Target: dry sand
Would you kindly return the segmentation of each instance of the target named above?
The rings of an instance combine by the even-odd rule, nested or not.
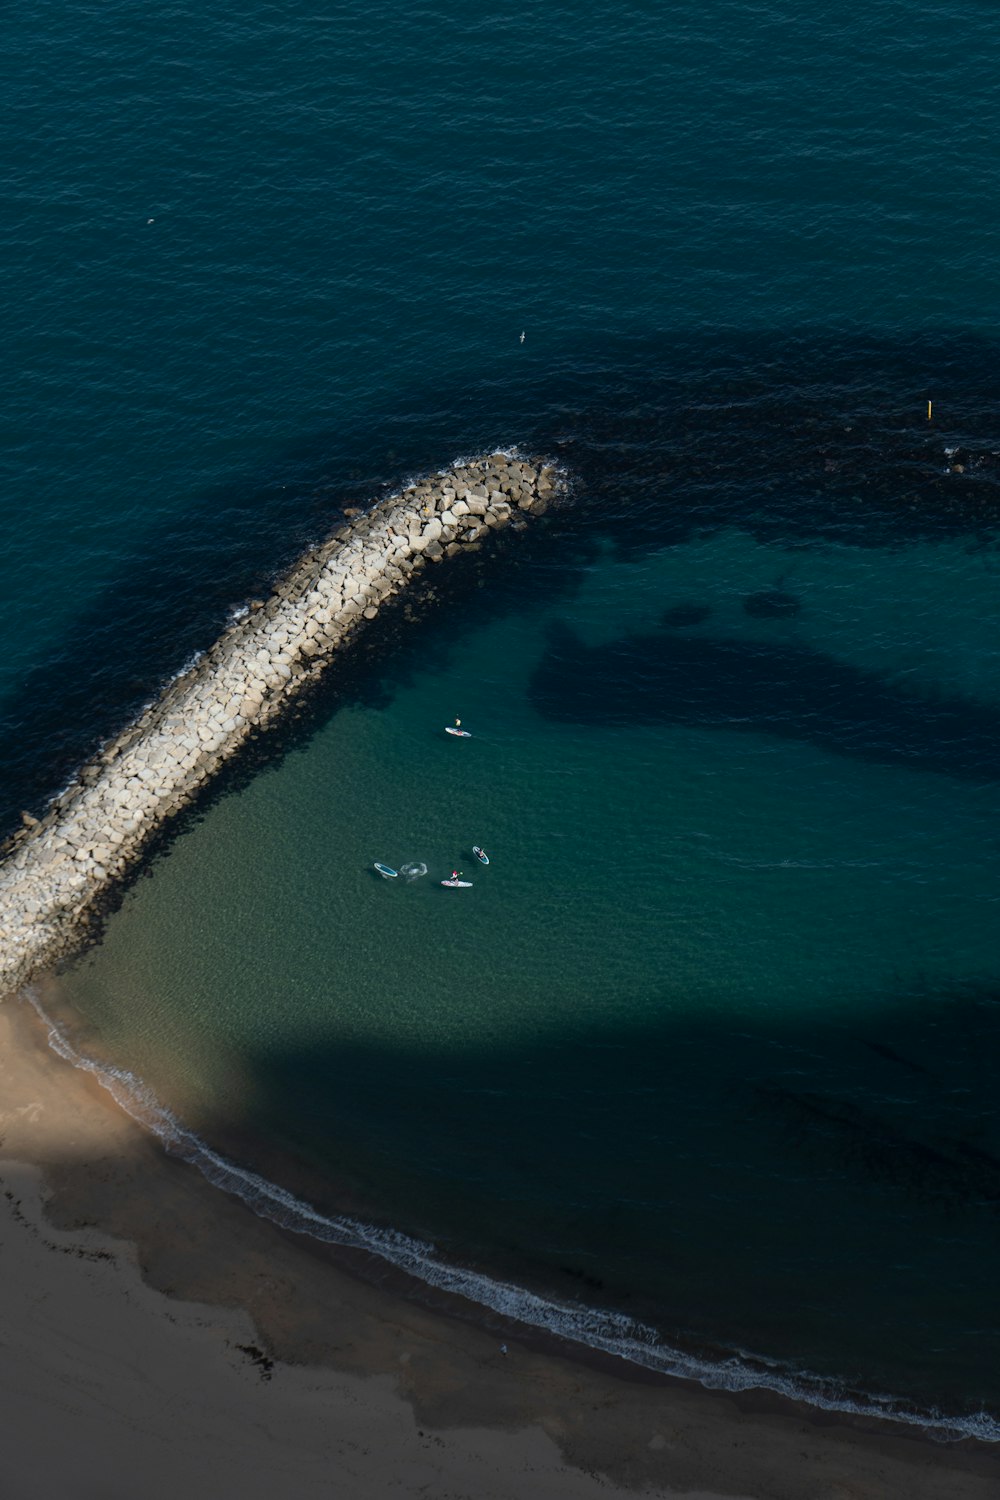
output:
[[[51,1054],[34,1014],[13,1000],[0,1008],[0,1248],[1,1252],[0,1409],[4,1416],[0,1490],[5,1500],[132,1500],[215,1500],[222,1496],[356,1497],[425,1496],[437,1500],[583,1500],[628,1495],[684,1496],[686,1500],[993,1500],[1000,1495],[1000,1454],[981,1444],[944,1445],[879,1424],[832,1420],[773,1398],[733,1398],[544,1347],[465,1309],[427,1307],[369,1259],[339,1255],[264,1222],[163,1152],[92,1080]]]

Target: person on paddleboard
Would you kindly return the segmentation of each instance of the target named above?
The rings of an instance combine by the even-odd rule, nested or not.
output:
[[[454,721],[454,728],[461,728],[461,719],[456,717]]]
[[[457,870],[453,870],[450,877],[453,880],[460,878],[460,872]]]

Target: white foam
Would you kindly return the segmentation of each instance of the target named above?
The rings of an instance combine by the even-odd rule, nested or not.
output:
[[[163,691],[172,684],[197,667],[204,657],[206,653],[204,649],[199,648],[194,651],[182,664],[176,671],[166,678],[164,685],[158,694],[145,705],[143,712],[147,711],[160,701]]]
[[[714,1360],[673,1348],[663,1341],[654,1328],[616,1312],[549,1298],[440,1259],[433,1246],[397,1231],[377,1227],[346,1217],[325,1215],[273,1182],[220,1156],[175,1117],[144,1082],[125,1069],[99,1063],[77,1052],[45,1013],[30,986],[22,992],[47,1028],[49,1045],[60,1057],[93,1076],[132,1118],[159,1137],[169,1152],[195,1165],[207,1180],[245,1202],[255,1213],[283,1227],[326,1242],[366,1250],[428,1285],[488,1308],[503,1317],[667,1375],[694,1381],[706,1388],[736,1392],[763,1388],[824,1410],[879,1418],[917,1428],[944,1442],[972,1438],[1000,1443],[1000,1420],[985,1411],[954,1418],[935,1409],[921,1411],[890,1395],[850,1391],[809,1372],[795,1371],[740,1350]]]

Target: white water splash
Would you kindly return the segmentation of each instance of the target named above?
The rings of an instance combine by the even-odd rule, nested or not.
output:
[[[326,1216],[278,1185],[222,1157],[186,1127],[156,1097],[148,1085],[127,1070],[97,1062],[76,1051],[44,1011],[32,987],[21,992],[47,1028],[49,1045],[61,1058],[93,1076],[131,1118],[158,1137],[170,1153],[194,1165],[209,1182],[240,1199],[257,1214],[280,1226],[325,1242],[366,1250],[428,1285],[490,1309],[498,1315],[669,1376],[697,1382],[705,1388],[732,1392],[766,1389],[826,1411],[875,1417],[923,1430],[942,1442],[969,1438],[1000,1443],[1000,1421],[985,1411],[954,1418],[935,1410],[919,1411],[888,1395],[848,1391],[807,1372],[794,1371],[739,1350],[716,1360],[683,1352],[664,1343],[654,1328],[618,1313],[545,1297],[523,1288],[441,1260],[432,1245],[401,1233],[342,1216]]]

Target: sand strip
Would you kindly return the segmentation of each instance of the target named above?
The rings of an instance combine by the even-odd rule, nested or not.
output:
[[[668,1380],[633,1377],[518,1341],[509,1331],[446,1315],[379,1283],[376,1263],[360,1278],[344,1270],[344,1257],[269,1225],[165,1153],[93,1080],[52,1055],[34,1012],[13,1002],[0,1009],[0,1148],[3,1322],[0,1326],[0,1397],[5,1415],[4,1496],[131,1497],[220,1496],[431,1495],[440,1500],[640,1494],[755,1500],[985,1500],[1000,1493],[1000,1453],[972,1441],[946,1446],[880,1424],[827,1418],[776,1398],[735,1398]],[[37,1173],[46,1183],[43,1215]]]

